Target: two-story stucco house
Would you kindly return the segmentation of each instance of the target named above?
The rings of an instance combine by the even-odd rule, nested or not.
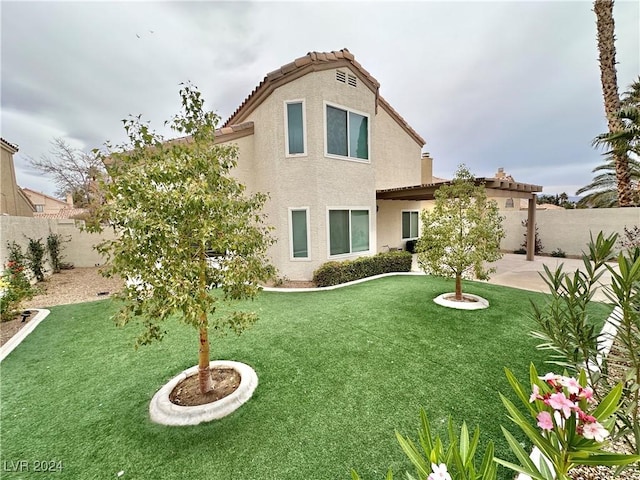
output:
[[[251,190],[269,193],[270,199],[265,207],[269,223],[275,228],[276,244],[270,249],[270,256],[280,275],[293,280],[310,280],[315,269],[329,260],[340,260],[375,254],[389,247],[402,248],[407,240],[417,238],[419,230],[419,212],[438,187],[432,176],[431,158],[421,152],[425,142],[379,93],[380,84],[355,59],[347,49],[325,53],[312,52],[268,74],[217,132],[216,143],[236,143],[240,150],[235,176]],[[531,190],[503,182],[493,183],[496,187],[532,197]]]
[[[421,150],[425,142],[379,94],[379,84],[346,49],[328,53],[310,53],[268,74],[220,129],[217,143],[233,142],[239,146],[239,160],[236,175],[250,190],[268,193],[270,197],[265,212],[278,240],[269,252],[281,275],[294,280],[311,278],[314,270],[324,262],[373,254],[379,250],[376,199],[376,190],[421,184]]]
[[[238,177],[250,190],[268,193],[270,198],[265,211],[279,241],[270,250],[271,259],[282,275],[294,280],[310,279],[315,269],[326,261],[347,259],[376,253],[387,247],[398,248],[419,235],[419,212],[432,197],[439,184],[433,180],[431,158],[421,152],[425,142],[379,93],[380,85],[355,59],[347,49],[326,53],[312,52],[268,74],[218,131],[217,143],[233,142],[239,146]],[[532,192],[540,191],[541,187],[494,179],[478,179],[494,190],[489,196],[525,198],[535,202]]]

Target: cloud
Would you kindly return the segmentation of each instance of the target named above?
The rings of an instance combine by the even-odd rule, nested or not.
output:
[[[349,48],[359,62],[381,83],[381,93],[427,142],[425,149],[433,154],[435,175],[451,176],[457,164],[465,162],[478,176],[489,176],[501,166],[518,180],[548,186],[586,184],[592,179],[591,169],[603,160],[590,145],[592,138],[606,129],[600,89],[595,32],[595,18],[589,2],[211,2],[2,2],[2,136],[20,145],[19,159],[22,155],[41,156],[54,136],[63,136],[85,150],[98,147],[106,140],[125,141],[121,120],[130,114],[140,114],[163,132],[161,124],[179,109],[178,83],[190,80],[199,86],[208,105],[226,120],[267,73],[310,52]],[[640,6],[635,2],[618,1],[615,6],[619,86],[624,90],[637,76],[640,69]],[[21,182],[35,180],[22,165],[16,165]]]

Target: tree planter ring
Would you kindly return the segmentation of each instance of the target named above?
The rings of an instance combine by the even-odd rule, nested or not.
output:
[[[175,387],[183,380],[198,373],[198,365],[184,371],[172,379],[155,394],[150,403],[149,412],[152,421],[163,425],[176,426],[194,425],[222,418],[230,414],[250,399],[258,383],[257,373],[251,367],[243,363],[232,361],[211,361],[208,368],[229,368],[235,370],[241,376],[240,385],[233,393],[214,402],[197,406],[182,406],[174,404],[169,400],[169,396]]]
[[[447,298],[455,296],[455,293],[451,292],[449,293],[445,293],[440,295],[432,300],[437,304],[445,307],[463,310],[474,310],[485,309],[489,307],[489,301],[479,296],[467,293],[463,293],[463,296],[473,301],[454,301]]]

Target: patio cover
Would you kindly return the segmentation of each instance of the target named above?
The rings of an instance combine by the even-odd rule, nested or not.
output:
[[[488,196],[491,196],[491,190],[496,190],[512,192],[514,198],[528,198],[527,233],[527,238],[534,238],[535,232],[536,192],[542,192],[543,187],[541,186],[517,182],[508,179],[488,178],[481,177],[475,179],[475,185],[482,185],[486,188]],[[411,200],[418,201],[431,200],[435,199],[435,193],[442,185],[452,185],[451,181],[396,188],[377,190],[376,195],[376,200]],[[527,252],[526,259],[533,262],[535,242],[527,242]]]

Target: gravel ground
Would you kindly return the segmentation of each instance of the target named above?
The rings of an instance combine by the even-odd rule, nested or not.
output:
[[[77,268],[62,271],[49,277],[43,282],[36,285],[39,293],[30,300],[23,303],[23,308],[45,308],[60,305],[87,302],[107,298],[112,294],[118,292],[122,287],[123,283],[120,278],[106,278],[101,275],[99,266],[88,268]]]

